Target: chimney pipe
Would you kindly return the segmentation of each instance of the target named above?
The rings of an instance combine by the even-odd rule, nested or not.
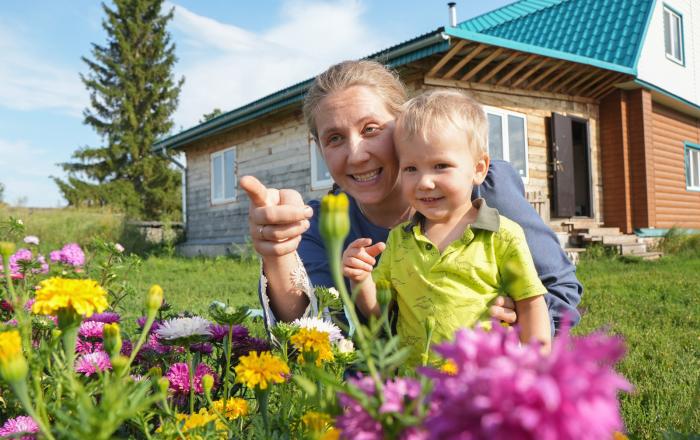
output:
[[[448,5],[449,15],[449,23],[450,27],[455,27],[457,24],[457,19],[456,2],[450,2],[446,5]]]

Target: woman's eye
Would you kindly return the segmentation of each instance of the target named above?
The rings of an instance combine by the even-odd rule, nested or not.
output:
[[[368,126],[364,128],[364,133],[369,134],[375,133],[375,132],[379,131],[379,127],[375,126]]]
[[[337,143],[341,140],[341,136],[339,135],[332,135],[328,137],[326,141],[326,146],[331,145]]]

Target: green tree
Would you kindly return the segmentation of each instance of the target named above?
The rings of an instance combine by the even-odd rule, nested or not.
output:
[[[0,203],[1,205],[4,201],[4,196],[5,186],[0,181]]]
[[[60,164],[68,174],[67,180],[53,179],[71,206],[111,206],[122,210],[135,217],[154,219],[179,217],[181,192],[179,172],[173,169],[169,161],[170,151],[155,155],[151,150],[154,141],[169,132],[173,125],[171,117],[177,106],[179,93],[185,78],[175,79],[172,70],[176,60],[175,47],[166,28],[173,15],[173,10],[162,14],[163,0],[114,0],[114,9],[102,4],[105,15],[102,25],[107,34],[107,43],[103,45],[92,44],[92,59],[82,57],[90,72],[80,77],[90,94],[90,106],[84,110],[84,123],[90,126],[101,136],[103,147],[82,147],[73,153],[71,162]]]
[[[219,108],[214,108],[211,112],[207,113],[205,113],[199,121],[200,124],[208,121],[223,114],[224,112]]]

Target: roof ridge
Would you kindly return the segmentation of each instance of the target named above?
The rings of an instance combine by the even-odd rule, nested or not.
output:
[[[475,27],[474,31],[479,32],[514,20],[523,18],[549,8],[557,6],[571,0],[518,0],[514,2],[463,21],[458,23],[456,27],[462,28],[471,25]],[[524,4],[530,6],[534,6],[532,10],[528,11],[523,6]],[[486,25],[480,26],[476,24],[479,21],[487,21]],[[513,10],[517,12],[517,16],[507,17],[514,14],[507,13]]]

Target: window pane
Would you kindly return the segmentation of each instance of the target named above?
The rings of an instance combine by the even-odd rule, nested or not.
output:
[[[224,197],[227,199],[231,199],[235,197],[236,176],[235,175],[235,150],[229,150],[224,153]]]
[[[694,169],[691,173],[693,180],[692,186],[696,188],[700,188],[700,150],[691,150],[691,163],[694,163]],[[695,160],[693,162],[693,155]]]
[[[214,156],[212,163],[213,191],[213,199],[220,199],[223,197],[222,178],[222,155]]]
[[[681,60],[681,28],[680,17],[673,15],[672,17],[673,45],[673,55],[676,59]]]
[[[522,177],[527,176],[526,163],[526,150],[525,129],[524,127],[525,119],[517,116],[509,115],[508,120],[509,155],[509,161]]]
[[[488,113],[489,132],[489,153],[491,160],[503,160],[503,150],[502,127],[502,119],[500,116]]]
[[[316,177],[318,181],[330,180],[331,178],[330,174],[321,154],[319,151],[316,151],[315,156]],[[316,148],[315,146],[311,148]]]
[[[663,13],[664,17],[664,28],[665,50],[666,54],[673,55],[672,51],[671,34],[670,13],[665,9]]]

